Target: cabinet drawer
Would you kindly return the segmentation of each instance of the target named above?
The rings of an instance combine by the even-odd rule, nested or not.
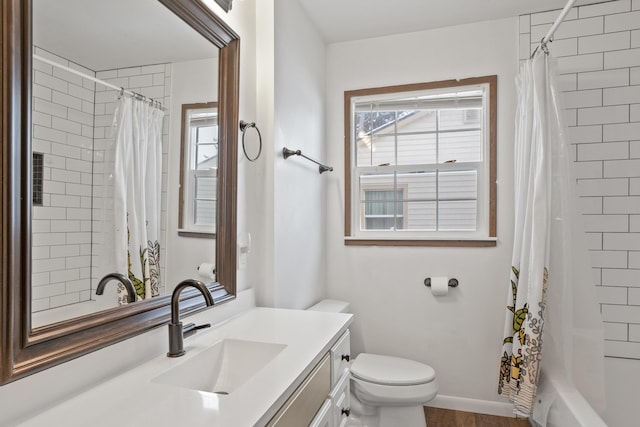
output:
[[[270,427],[293,427],[308,426],[325,401],[330,389],[330,358],[328,353],[318,364],[280,409],[267,425]]]
[[[340,426],[345,424],[350,413],[350,375],[348,371],[345,371],[338,383],[332,391],[330,396],[333,406],[333,412],[335,417],[335,421],[334,425]]]
[[[318,412],[312,421],[309,425],[309,427],[334,427],[333,418],[333,405],[331,400],[327,399]]]
[[[331,361],[331,384],[333,388],[338,381],[339,381],[345,370],[349,368],[351,359],[350,350],[350,334],[348,329],[337,341],[330,351]]]

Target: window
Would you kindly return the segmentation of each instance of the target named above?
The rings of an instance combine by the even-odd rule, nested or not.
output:
[[[469,79],[368,89],[345,92],[346,165],[350,166],[345,181],[346,208],[345,227],[345,243],[349,245],[420,245],[495,246],[496,228],[496,164],[496,76]]]
[[[403,189],[379,190],[364,188],[364,198],[365,208],[363,213],[365,228],[369,230],[381,230],[404,229],[404,214],[403,203],[398,203],[403,200]]]
[[[218,148],[218,122],[217,103],[211,103],[202,104],[183,104],[182,119],[181,174],[180,191],[179,234],[195,237],[211,237],[215,236],[217,192]]]

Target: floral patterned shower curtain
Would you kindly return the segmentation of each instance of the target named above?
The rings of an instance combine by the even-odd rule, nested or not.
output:
[[[563,112],[560,107],[554,80],[556,73],[555,62],[544,49],[539,49],[530,60],[523,62],[518,81],[518,108],[516,112],[516,136],[514,168],[515,188],[515,229],[498,391],[513,402],[515,414],[531,416],[537,391],[544,339],[544,370],[568,386],[573,385],[595,408],[602,409],[604,405],[604,368],[602,323],[592,281],[584,231],[577,209],[578,202],[572,156],[564,137]],[[532,417],[544,426],[546,414],[539,411]]]
[[[519,104],[516,114],[516,137],[514,171],[515,175],[515,227],[510,284],[498,392],[513,402],[517,413],[527,416],[531,413],[537,386],[542,347],[542,332],[544,324],[547,286],[549,274],[552,181],[551,172],[551,145],[558,140],[552,133],[555,127],[549,123],[555,119],[556,106],[551,105],[554,101],[551,87],[547,55],[541,51],[522,65],[518,81]]]
[[[113,207],[115,236],[114,246],[117,272],[127,275],[136,288],[137,299],[147,299],[159,295],[160,265],[160,226],[161,204],[162,146],[162,123],[164,112],[145,101],[127,96],[121,96],[114,118],[115,142],[113,185],[114,203]],[[128,299],[123,285],[118,285],[118,301],[122,304]]]

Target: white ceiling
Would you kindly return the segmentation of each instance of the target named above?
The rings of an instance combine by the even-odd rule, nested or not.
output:
[[[218,49],[183,22],[157,0],[33,0],[33,39],[35,45],[66,58],[95,71],[134,66],[183,61],[216,57]]]
[[[34,0],[33,15],[35,45],[64,57],[95,71],[124,67],[209,58],[217,55],[217,49],[176,17],[156,0]],[[566,0],[298,0],[328,43],[404,33],[499,18],[513,17],[525,13],[563,8]],[[578,0],[578,5],[602,2],[602,0]]]
[[[462,24],[517,16],[523,14],[563,8],[568,0],[298,0],[327,42],[331,43],[404,33]],[[603,0],[578,0],[577,5],[589,4],[603,2]]]

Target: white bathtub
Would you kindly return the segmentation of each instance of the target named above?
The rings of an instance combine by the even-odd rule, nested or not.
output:
[[[531,424],[535,427],[607,427],[607,425],[599,415],[590,405],[580,392],[572,385],[564,383],[546,374],[542,370],[535,403]]]

